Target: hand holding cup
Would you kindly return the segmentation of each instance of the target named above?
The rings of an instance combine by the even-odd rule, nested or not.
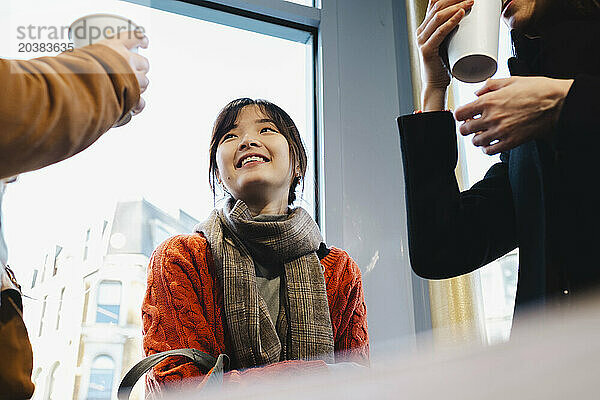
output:
[[[105,14],[92,14],[80,18],[71,24],[69,31],[69,36],[72,40],[75,48],[78,48],[94,44],[99,44],[111,48],[125,59],[133,71],[139,84],[141,93],[145,92],[149,84],[147,76],[149,69],[148,59],[136,53],[139,47],[148,48],[148,38],[144,35],[144,30],[129,19],[117,15]],[[123,126],[131,120],[132,116],[140,113],[145,108],[145,101],[140,97],[138,104],[117,122],[114,127]],[[129,71],[119,71],[124,74]]]
[[[138,81],[140,88],[140,93],[144,93],[149,85],[149,81],[147,74],[149,71],[149,61],[144,57],[134,52],[138,47],[147,48],[149,42],[146,36],[137,31],[131,31],[127,32],[121,32],[110,38],[97,42],[97,44],[103,45],[112,49],[122,56],[128,63],[134,72]],[[138,114],[145,108],[145,101],[140,96],[140,101],[132,110],[134,115]]]
[[[443,110],[444,106],[446,90],[451,80],[451,74],[444,59],[442,44],[448,35],[456,28],[467,12],[474,4],[474,0],[430,0],[424,20],[416,31],[418,44],[421,56],[424,75],[423,80],[423,111]]]

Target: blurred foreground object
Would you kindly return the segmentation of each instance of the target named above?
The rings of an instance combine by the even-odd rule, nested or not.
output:
[[[136,47],[134,41],[141,44],[145,39],[116,39],[61,54],[55,57],[44,57],[25,61],[0,59],[0,81],[3,86],[3,94],[0,98],[0,178],[6,177],[41,168],[67,158],[88,147],[140,102],[140,94],[145,87],[139,82],[147,70],[147,65],[135,67],[133,61],[142,63],[142,60],[125,58],[131,52],[124,49]]]
[[[543,311],[532,309],[515,325],[510,343],[490,347],[471,347],[455,348],[451,351],[435,352],[429,349],[410,355],[390,355],[389,359],[373,363],[372,369],[359,368],[355,370],[326,373],[308,376],[289,376],[283,379],[266,382],[262,380],[253,386],[248,385],[222,393],[211,394],[212,399],[250,399],[283,398],[287,399],[368,399],[391,398],[420,399],[470,399],[503,400],[508,398],[531,399],[588,399],[597,397],[598,361],[600,357],[600,343],[597,338],[600,327],[600,296],[596,295],[586,301],[571,305],[568,310],[563,306]],[[191,392],[188,397],[179,393],[176,400],[197,398]]]
[[[90,46],[54,57],[44,57],[27,61],[0,59],[0,81],[4,92],[0,99],[0,206],[6,182],[2,179],[49,165],[65,159],[87,148],[139,103],[146,73],[131,63],[128,49],[135,47],[134,43],[117,38],[103,44]],[[34,390],[34,385],[31,380],[33,361],[32,349],[24,323],[20,287],[7,264],[8,256],[2,232],[2,226],[0,217],[0,355],[0,399],[20,400],[30,398]]]

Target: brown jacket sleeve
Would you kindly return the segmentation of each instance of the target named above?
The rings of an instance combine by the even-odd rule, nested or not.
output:
[[[24,61],[0,60],[0,178],[40,168],[65,159],[85,149],[116,123],[123,115],[134,107],[139,100],[140,88],[133,71],[124,58],[110,48],[100,45],[94,45],[61,54],[55,57],[45,57]]]

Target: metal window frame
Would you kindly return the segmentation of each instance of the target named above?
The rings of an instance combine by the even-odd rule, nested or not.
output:
[[[304,43],[308,40],[309,36],[301,32],[316,33],[320,24],[320,16],[321,12],[318,8],[305,6],[281,0],[223,0],[219,1],[197,0],[121,0],[128,2],[197,19],[242,29]],[[293,30],[300,31],[294,34]]]

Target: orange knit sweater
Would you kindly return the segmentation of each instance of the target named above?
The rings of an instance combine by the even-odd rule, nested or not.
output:
[[[142,307],[143,329],[143,346],[146,355],[178,348],[196,348],[217,357],[219,353],[232,354],[223,308],[223,291],[216,279],[215,267],[207,241],[201,234],[175,236],[162,243],[154,252],[149,264],[147,288]],[[369,350],[366,311],[360,271],[356,263],[343,250],[332,248],[327,256],[320,261],[323,267],[333,331],[336,362],[352,361],[368,366]],[[202,382],[201,372],[195,365],[182,357],[171,357],[156,366],[147,377],[147,385],[150,390],[159,390],[162,385],[180,385],[184,380]],[[288,372],[295,369],[304,370],[327,368],[322,361],[285,361],[264,367],[251,369],[241,373],[234,370],[226,375],[226,381],[240,382],[244,376],[254,379]]]

